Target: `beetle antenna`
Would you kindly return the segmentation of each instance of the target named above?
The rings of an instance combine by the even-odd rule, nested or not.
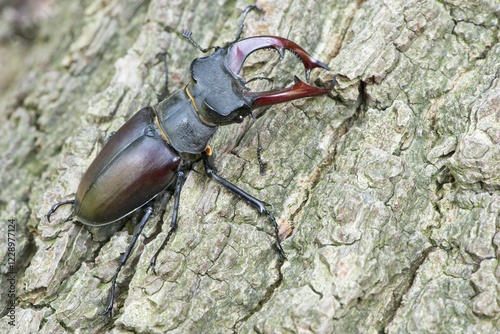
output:
[[[211,46],[207,48],[202,48],[192,37],[192,32],[188,30],[182,29],[180,32],[183,37],[185,38],[193,45],[202,52],[205,53],[212,49],[214,49],[217,47]]]
[[[233,44],[241,38],[241,36],[244,24],[244,21],[249,11],[254,10],[256,10],[262,13],[263,11],[263,9],[256,5],[248,5],[243,11],[239,26],[238,32],[237,32],[235,40],[231,43],[229,44]]]
[[[264,175],[267,167],[267,163],[263,162],[261,155],[262,148],[260,138],[260,127],[255,116],[253,112],[251,114],[253,120],[256,125],[257,129],[257,143],[258,141],[257,150],[257,157],[259,165],[260,173],[262,175]]]

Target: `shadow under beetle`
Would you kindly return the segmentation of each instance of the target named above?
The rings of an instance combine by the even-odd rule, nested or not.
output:
[[[210,160],[212,152],[208,142],[219,126],[241,122],[247,116],[256,117],[251,113],[254,109],[306,97],[326,95],[332,89],[312,86],[295,77],[293,86],[281,90],[252,92],[245,86],[246,80],[237,76],[248,56],[255,51],[265,48],[274,48],[283,58],[285,50],[290,50],[301,60],[306,70],[307,82],[311,70],[318,67],[328,70],[326,65],[308,55],[302,48],[292,41],[277,36],[258,36],[239,40],[246,14],[253,9],[261,10],[256,6],[248,6],[243,13],[235,41],[225,47],[201,48],[191,37],[191,32],[182,31],[182,35],[202,52],[215,49],[210,56],[195,59],[191,65],[191,80],[187,85],[153,107],[149,106],[140,110],[109,139],[83,176],[74,199],[55,204],[47,214],[47,220],[61,205],[72,204],[77,219],[85,225],[100,226],[112,223],[130,214],[139,208],[145,207],[145,212],[113,277],[109,304],[103,314],[112,314],[117,277],[153,210],[152,201],[155,197],[170,186],[174,186],[174,207],[169,231],[161,246],[151,260],[150,267],[155,270],[156,258],[176,229],[180,195],[187,173],[195,162],[202,160],[206,174],[212,179],[256,208],[260,214],[266,214],[273,222],[276,238],[276,245],[280,256],[285,257],[278,236],[278,225],[275,218],[266,207],[266,203],[252,196],[227,180],[218,175]],[[256,151],[262,173],[264,168],[260,155],[260,142]]]

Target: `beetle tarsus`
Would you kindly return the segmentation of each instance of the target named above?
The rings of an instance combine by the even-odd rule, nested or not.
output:
[[[178,214],[180,199],[180,194],[182,190],[183,185],[187,175],[184,170],[179,170],[177,173],[177,177],[174,195],[174,204],[172,217],[169,231],[168,231],[167,235],[162,244],[151,259],[150,261],[150,265],[147,271],[151,268],[154,274],[157,275],[155,268],[157,258],[160,252],[164,249],[173,233],[176,231],[177,227]]]
[[[115,293],[115,289],[116,281],[118,273],[116,272],[112,280],[112,285],[110,295],[110,299],[107,307],[104,311],[100,313],[100,315],[104,315],[109,314],[109,317],[112,318],[113,316],[114,297]]]
[[[61,206],[69,204],[73,204],[75,203],[75,199],[71,199],[73,200],[68,200],[64,201],[54,204],[48,212],[46,217],[47,217],[48,222],[52,222],[50,220],[51,215],[54,214],[57,209]]]
[[[260,143],[257,149],[257,157],[259,165],[259,169],[260,175],[265,175],[265,174],[267,167],[267,163],[262,161],[261,154],[262,149],[260,145]]]
[[[281,259],[285,260],[287,259],[284,251],[281,244],[279,236],[279,227],[277,222],[274,216],[271,212],[266,209],[264,212],[264,213],[270,217],[274,227],[275,236],[276,240],[276,246],[278,250],[279,255]]]
[[[107,307],[101,314],[102,315],[109,314],[111,318],[113,315],[113,310],[115,295],[115,290],[117,278],[120,271],[123,266],[126,262],[134,246],[146,223],[151,215],[153,211],[153,204],[152,206],[153,201],[149,201],[145,206],[145,212],[137,228],[127,249],[120,262],[112,279],[111,291],[110,295],[110,299],[109,303]]]

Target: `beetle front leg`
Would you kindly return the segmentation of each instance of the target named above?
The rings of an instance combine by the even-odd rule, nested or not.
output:
[[[248,5],[243,11],[239,26],[239,28],[237,32],[235,40],[229,44],[233,44],[238,41],[241,37],[242,32],[244,24],[245,19],[249,11],[250,12],[252,10],[256,10],[260,12],[263,12],[262,8],[256,5]]]
[[[209,156],[205,153],[203,153],[203,159],[205,171],[210,178],[215,181],[234,194],[245,200],[250,204],[256,208],[260,214],[266,214],[271,220],[273,224],[275,233],[276,242],[276,246],[279,254],[281,258],[286,259],[285,253],[281,245],[279,238],[279,228],[276,220],[273,214],[269,210],[265,209],[268,204],[254,197],[246,192],[227,180],[219,176],[216,172],[214,168],[209,161]]]
[[[115,289],[117,277],[123,266],[126,262],[136,242],[151,214],[153,210],[152,201],[151,201],[146,204],[144,216],[142,218],[137,228],[127,249],[120,262],[112,279],[111,291],[110,300],[108,305],[106,309],[100,314],[104,315],[109,313],[111,318],[113,315],[113,310],[115,295]]]
[[[155,268],[157,258],[160,252],[164,249],[173,233],[176,231],[177,227],[178,209],[179,209],[180,197],[181,191],[185,180],[187,176],[185,170],[179,170],[177,173],[177,177],[175,189],[174,194],[174,204],[172,217],[169,231],[168,231],[167,235],[159,249],[156,252],[150,261],[150,265],[148,269],[151,268],[154,274],[157,275]]]

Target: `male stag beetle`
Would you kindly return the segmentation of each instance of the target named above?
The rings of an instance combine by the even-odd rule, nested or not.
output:
[[[246,81],[238,75],[247,57],[258,49],[273,48],[283,57],[285,50],[290,50],[301,60],[306,70],[307,81],[311,70],[318,67],[329,70],[325,64],[311,57],[297,44],[284,38],[273,36],[258,36],[239,40],[246,14],[253,9],[261,10],[256,6],[249,6],[244,10],[235,41],[224,47],[216,47],[210,56],[195,59],[190,66],[191,80],[187,85],[153,107],[149,106],[140,110],[115,133],[105,144],[82,178],[74,199],[68,200],[55,204],[47,214],[47,220],[61,205],[72,204],[76,218],[85,225],[100,226],[109,224],[129,215],[141,207],[145,207],[145,212],[113,277],[109,304],[103,314],[112,313],[117,276],[125,263],[136,241],[152,212],[152,200],[163,191],[173,186],[174,204],[170,228],[163,243],[151,260],[150,267],[154,270],[156,258],[176,229],[180,195],[187,173],[195,162],[202,160],[206,174],[212,179],[256,208],[260,214],[266,214],[273,223],[276,237],[276,245],[280,256],[285,257],[278,236],[278,227],[275,217],[266,207],[266,203],[252,196],[217,174],[210,161],[211,149],[207,143],[221,125],[239,123],[255,109],[306,97],[326,95],[332,89],[312,86],[295,77],[295,82],[292,87],[274,91],[252,92],[245,86]],[[201,51],[206,52],[212,48],[202,49],[191,37],[191,32],[183,31],[182,35]],[[257,151],[261,170],[260,147],[260,143]]]

